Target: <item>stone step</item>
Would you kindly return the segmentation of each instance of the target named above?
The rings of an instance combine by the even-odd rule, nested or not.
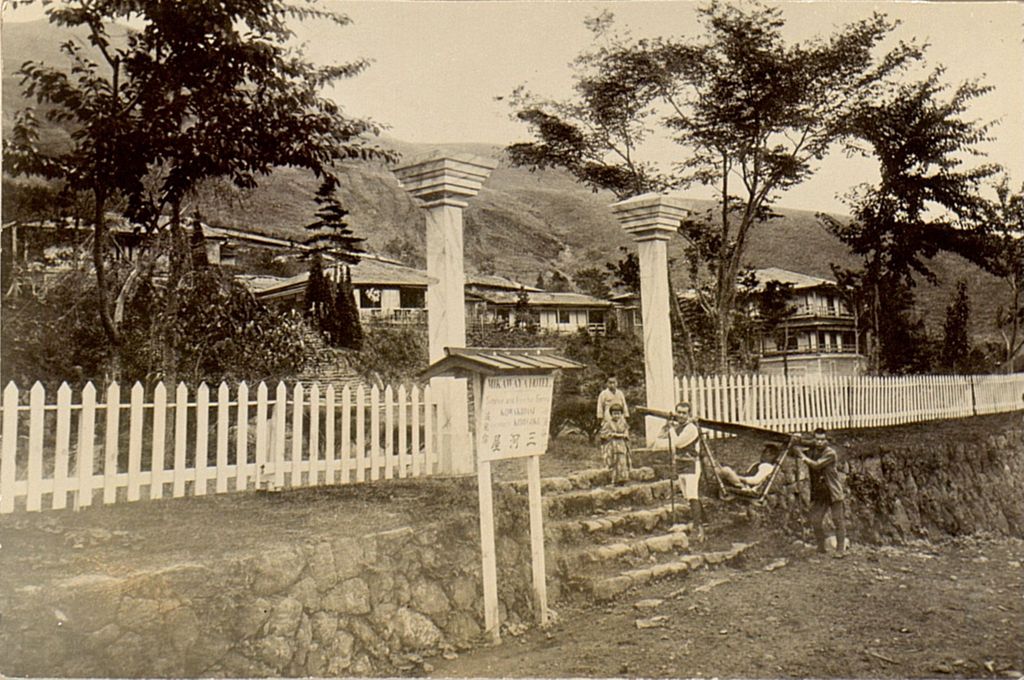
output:
[[[688,554],[655,564],[623,571],[615,575],[594,577],[576,581],[577,588],[588,594],[593,600],[602,601],[611,599],[632,588],[644,585],[652,581],[672,576],[680,576],[702,568],[728,563],[738,558],[755,544],[751,543],[733,543],[731,549]]]
[[[672,507],[670,503],[649,508],[637,509],[629,507],[622,509],[598,514],[582,519],[571,519],[546,523],[545,536],[546,540],[560,544],[572,544],[588,541],[592,542],[604,536],[627,532],[639,533],[643,532],[650,533],[659,527],[673,524]],[[681,498],[676,503],[676,519],[687,516],[688,510]]]
[[[626,506],[635,507],[651,506],[669,499],[670,491],[670,480],[655,480],[657,481],[630,482],[623,486],[603,487],[587,490],[575,490],[548,496],[543,499],[546,519],[551,521],[576,517],[597,515],[601,512]]]
[[[558,567],[570,582],[596,566],[598,570],[604,564],[627,562],[637,565],[650,563],[651,559],[657,561],[659,554],[684,552],[688,550],[690,543],[688,534],[690,528],[688,524],[675,525],[670,532],[651,536],[647,535],[632,539],[596,545],[589,545],[580,549],[564,551],[557,559]]]
[[[606,468],[592,468],[578,471],[570,475],[562,477],[546,477],[541,479],[541,486],[542,494],[546,496],[560,494],[578,490],[589,490],[611,484],[611,472]],[[630,481],[650,481],[655,479],[655,470],[650,467],[638,467],[631,470]],[[516,480],[503,483],[508,488],[519,493],[526,493],[528,489],[527,480]]]

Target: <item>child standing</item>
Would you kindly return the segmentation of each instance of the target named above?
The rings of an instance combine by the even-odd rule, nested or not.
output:
[[[621,485],[630,479],[631,463],[631,454],[629,440],[629,426],[624,414],[624,407],[617,403],[612,403],[609,407],[607,415],[603,421],[600,434],[604,464],[612,471],[612,484]]]

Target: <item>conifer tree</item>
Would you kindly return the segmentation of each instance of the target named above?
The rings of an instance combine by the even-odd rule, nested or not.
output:
[[[363,342],[363,335],[351,280],[351,273],[346,266],[337,285],[334,305],[337,344],[355,350],[361,350]]]
[[[320,253],[315,253],[311,256],[309,272],[305,294],[303,307],[306,315],[318,329],[326,335],[329,335],[328,323],[333,314],[333,296],[330,289],[330,285],[324,273],[322,259]]]

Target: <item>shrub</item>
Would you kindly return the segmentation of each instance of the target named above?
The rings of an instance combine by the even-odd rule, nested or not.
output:
[[[100,327],[94,278],[89,272],[73,272],[59,277],[37,293],[31,289],[4,299],[2,333],[4,352],[2,378],[27,385],[37,380],[53,386],[64,380],[81,384],[88,380],[103,383],[109,377],[124,382],[166,380],[196,384],[200,382],[282,380],[321,362],[326,348],[322,340],[295,311],[278,315],[256,300],[248,290],[215,268],[191,271],[181,278],[172,292],[143,279],[126,301],[122,329],[123,341],[119,347],[111,346]],[[168,295],[175,294],[174,305],[168,304]]]
[[[428,340],[423,328],[415,327],[391,327],[382,325],[365,327],[362,349],[352,354],[351,362],[362,377],[384,384],[401,382],[415,379],[419,372],[428,367]]]

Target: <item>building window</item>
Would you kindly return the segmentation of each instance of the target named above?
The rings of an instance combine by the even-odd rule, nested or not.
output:
[[[425,290],[417,288],[399,288],[399,296],[400,300],[399,305],[402,308],[425,308]]]
[[[601,324],[605,323],[605,314],[603,310],[590,310],[588,313],[588,323],[593,324]]]
[[[569,324],[571,320],[570,313],[568,310],[558,310],[557,315],[557,323],[560,325],[565,325]]]
[[[359,306],[362,308],[370,308],[377,309],[381,308],[382,291],[378,288],[361,288],[359,291]]]

